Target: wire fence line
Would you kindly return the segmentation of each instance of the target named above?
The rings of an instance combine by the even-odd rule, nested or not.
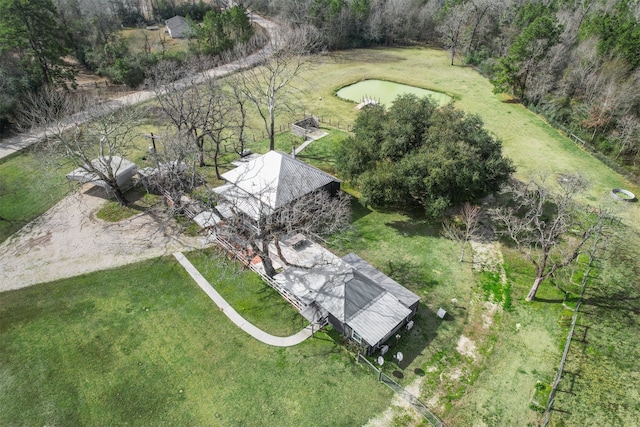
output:
[[[382,382],[405,400],[434,427],[446,427],[445,423],[434,414],[425,404],[390,377],[384,373],[358,352],[356,360],[359,363],[364,363],[364,366],[373,372],[378,377],[378,381]]]
[[[596,234],[594,238],[594,242],[592,248],[587,252],[588,260],[583,278],[581,284],[581,290],[577,304],[573,314],[570,329],[568,333],[563,353],[556,375],[552,384],[552,388],[549,395],[547,406],[543,414],[540,426],[545,427],[549,424],[558,387],[562,379],[565,365],[569,352],[580,308],[582,304],[584,295],[588,281],[592,279],[591,274],[592,269],[597,268],[594,264],[597,262],[596,254],[600,247],[602,234],[600,229]]]

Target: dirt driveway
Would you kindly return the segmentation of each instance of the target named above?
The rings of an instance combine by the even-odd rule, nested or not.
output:
[[[108,223],[96,218],[95,214],[106,199],[92,195],[91,185],[87,185],[79,192],[66,198],[0,245],[0,291],[16,289],[39,283],[119,266],[180,251],[203,247],[205,240],[179,235],[174,224],[148,212],[117,223]]]

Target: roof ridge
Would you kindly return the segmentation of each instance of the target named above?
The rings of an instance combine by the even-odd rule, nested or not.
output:
[[[314,166],[288,154],[281,151],[274,150],[274,152],[275,152],[282,155],[282,157],[286,158],[291,161],[295,162],[313,170],[329,177],[335,180],[339,180],[336,177]]]
[[[347,323],[356,317],[362,312],[365,311],[380,299],[386,294],[390,294],[388,291],[384,290],[364,306],[355,312],[351,317],[347,319],[345,315],[345,323]]]
[[[387,291],[368,277],[361,273],[354,267],[344,261],[347,266],[348,266],[349,272],[353,276],[350,280],[344,281],[344,299],[343,316],[345,320],[345,323],[356,317],[362,311],[369,307],[380,298],[384,294],[389,292]],[[362,307],[357,310],[354,314],[347,318],[347,291],[349,284],[354,278],[363,281],[368,284],[376,288],[379,292],[375,297]]]

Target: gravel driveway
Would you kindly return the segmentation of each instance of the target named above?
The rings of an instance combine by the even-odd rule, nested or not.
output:
[[[180,235],[174,223],[149,212],[139,214],[129,219],[114,223],[105,222],[94,216],[106,199],[91,194],[92,185],[87,185],[79,192],[64,199],[40,217],[0,244],[0,291],[16,289],[40,283],[119,266],[176,252],[203,247],[204,240]]]

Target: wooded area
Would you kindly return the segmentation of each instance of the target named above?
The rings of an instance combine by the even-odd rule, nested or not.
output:
[[[180,4],[173,2],[78,0],[33,0],[26,2],[15,0],[0,0],[0,135],[14,126],[21,96],[25,93],[38,91],[47,85],[72,90],[76,85],[75,77],[81,68],[106,78],[112,83],[137,89],[149,75],[150,68],[160,61],[166,60],[181,63],[192,57],[203,55],[214,59],[238,45],[248,43],[253,33],[249,15],[242,7],[222,8],[227,4],[209,3]],[[185,17],[194,30],[188,37],[188,50],[178,52],[167,49],[169,34],[164,35],[165,20],[177,15]],[[146,32],[143,47],[136,47],[120,32],[126,26],[144,29],[148,26],[155,29]],[[161,46],[157,49],[152,49],[151,31]]]
[[[603,160],[622,165],[636,174],[640,167],[638,157],[640,150],[640,3],[632,0],[555,0],[551,1],[481,0],[350,0],[253,0],[252,7],[271,14],[278,14],[294,24],[313,24],[321,31],[329,48],[334,49],[380,45],[416,43],[428,43],[450,50],[452,65],[472,65],[493,80],[497,92],[506,92],[531,109],[542,114],[554,125],[576,135],[604,155]]]
[[[328,49],[412,43],[429,43],[450,50],[452,65],[472,65],[491,78],[497,92],[505,92],[531,109],[542,114],[555,125],[576,136],[603,155],[603,160],[620,165],[636,174],[640,167],[640,3],[632,0],[603,1],[585,0],[524,1],[472,0],[255,0],[238,2],[238,7],[226,10],[227,2],[193,3],[151,0],[34,0],[27,2],[0,0],[0,131],[8,129],[15,121],[14,112],[21,93],[38,90],[45,85],[73,87],[74,63],[78,63],[114,82],[136,87],[144,80],[148,67],[161,59],[182,60],[188,55],[216,55],[237,43],[246,42],[251,33],[250,18],[245,9],[274,16],[297,27],[316,27]],[[162,25],[165,19],[177,15],[185,15],[193,22],[202,22],[190,53],[134,53],[117,31],[124,26]]]

